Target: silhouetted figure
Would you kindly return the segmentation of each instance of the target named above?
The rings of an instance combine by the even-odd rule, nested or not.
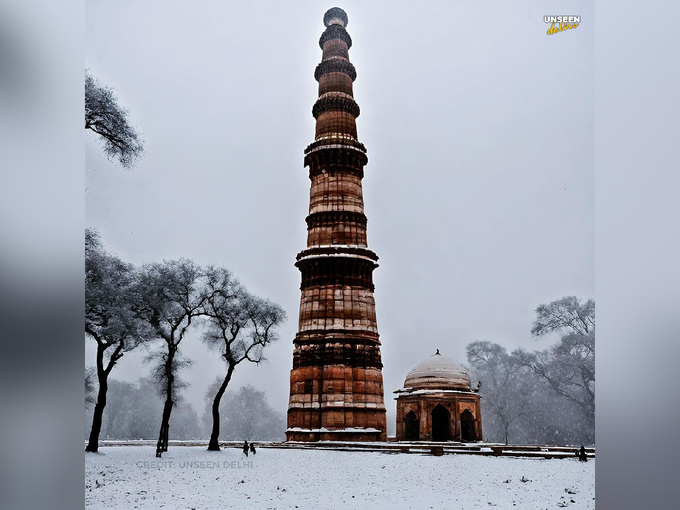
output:
[[[578,454],[579,460],[582,462],[587,462],[587,457],[586,452],[584,446],[581,446],[580,450]]]
[[[255,444],[251,442],[250,445],[250,451],[252,454],[256,454],[256,450],[254,445]]]
[[[243,448],[243,452],[246,456],[247,457],[249,453],[249,445],[247,441],[247,439],[244,443]]]

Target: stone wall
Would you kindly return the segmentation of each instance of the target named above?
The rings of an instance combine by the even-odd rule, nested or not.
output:
[[[466,409],[470,411],[475,421],[474,440],[482,440],[482,423],[480,401],[479,395],[469,392],[443,392],[439,393],[417,394],[413,395],[405,394],[397,396],[396,439],[402,441],[406,440],[405,431],[405,419],[409,411],[413,411],[418,419],[420,440],[423,441],[432,440],[432,412],[436,406],[440,405],[449,411],[451,418],[450,428],[452,440],[461,440],[461,426],[460,419],[461,415]]]

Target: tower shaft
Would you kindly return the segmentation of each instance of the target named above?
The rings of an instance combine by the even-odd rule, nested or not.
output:
[[[321,63],[316,67],[315,76],[319,83],[319,96],[311,111],[316,121],[315,141],[305,149],[304,166],[308,167],[311,182],[309,214],[306,219],[308,231],[307,248],[298,254],[296,264],[301,273],[301,297],[298,332],[294,340],[293,368],[291,372],[287,441],[345,440],[386,440],[386,422],[379,338],[376,319],[372,273],[377,266],[378,255],[368,249],[362,187],[364,168],[368,161],[365,147],[358,141],[356,123],[360,110],[353,97],[353,84],[357,74],[349,59],[350,37],[346,30],[347,16],[340,8],[332,8],[323,16],[326,28],[319,41],[323,53]]]

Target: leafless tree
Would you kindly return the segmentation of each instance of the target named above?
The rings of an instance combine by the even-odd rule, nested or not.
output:
[[[577,405],[594,421],[595,408],[595,304],[592,299],[582,303],[575,297],[567,297],[536,308],[537,317],[533,325],[532,333],[537,336],[555,332],[562,334],[560,342],[546,350],[530,353],[520,349],[513,353],[521,364],[527,367],[547,382],[554,391]]]
[[[112,89],[103,85],[86,69],[85,80],[85,129],[89,129],[98,135],[103,147],[104,152],[109,159],[117,159],[124,168],[131,168],[135,160],[141,156],[144,150],[144,144],[139,135],[128,119],[129,111],[120,105]]]
[[[85,404],[86,408],[96,403],[96,386],[95,382],[96,374],[96,370],[92,367],[87,367],[85,371]]]
[[[147,265],[142,268],[140,282],[143,298],[143,315],[157,337],[164,341],[164,350],[153,354],[150,358],[154,362],[153,375],[160,388],[160,392],[165,398],[156,454],[159,458],[168,448],[170,414],[177,399],[177,390],[182,384],[178,373],[190,362],[179,355],[179,348],[188,331],[204,313],[204,305],[208,295],[204,281],[205,274],[202,268],[189,259],[179,260]]]
[[[135,290],[137,275],[132,266],[116,257],[106,253],[96,231],[88,229],[85,234],[85,334],[97,343],[96,361],[96,372],[98,387],[96,403],[94,408],[92,426],[86,452],[98,452],[98,441],[102,423],[102,416],[105,409],[109,375],[116,364],[125,353],[133,349],[150,338],[150,332],[137,313],[138,302]]]
[[[226,391],[221,399],[220,432],[224,439],[232,441],[236,440],[261,441],[282,440],[285,436],[285,415],[272,408],[267,401],[266,394],[250,385],[246,385],[235,391],[231,390]],[[212,426],[212,409],[215,395],[223,383],[222,377],[217,377],[206,392],[206,407],[203,420],[207,427]]]
[[[281,306],[267,300],[256,297],[250,294],[232,277],[231,273],[222,268],[209,268],[207,272],[208,291],[206,300],[205,311],[208,321],[208,327],[203,337],[205,343],[210,347],[219,351],[227,364],[227,371],[213,398],[212,409],[212,429],[208,450],[219,451],[220,417],[219,413],[220,403],[237,365],[244,361],[254,362],[258,364],[265,360],[264,349],[279,338],[274,329],[287,318]]]
[[[595,330],[595,302],[591,298],[584,303],[580,302],[577,297],[572,296],[568,296],[547,304],[540,305],[536,310],[537,317],[533,324],[532,331],[532,335],[539,336],[553,332],[571,332],[582,336],[586,336]]]
[[[467,345],[467,358],[473,369],[476,376],[480,378],[483,384],[481,392],[488,407],[492,412],[503,430],[505,443],[508,444],[510,428],[525,414],[527,409],[526,400],[528,392],[527,385],[527,379],[523,371],[523,367],[515,361],[505,348],[497,344],[486,341],[478,341]]]

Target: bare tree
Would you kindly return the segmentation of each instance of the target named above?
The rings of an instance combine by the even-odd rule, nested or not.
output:
[[[112,89],[101,84],[90,72],[86,69],[85,82],[85,129],[89,129],[97,134],[103,146],[104,152],[109,159],[117,159],[124,168],[131,168],[135,160],[141,156],[144,150],[144,144],[134,127],[128,122],[129,111],[120,105]]]
[[[568,296],[547,304],[540,305],[536,310],[537,317],[533,324],[531,333],[536,336],[540,336],[547,333],[568,331],[582,336],[586,336],[595,330],[595,302],[591,298],[582,304],[575,296]]]
[[[280,440],[285,438],[285,415],[272,408],[267,401],[266,393],[256,389],[250,385],[246,385],[235,391],[230,390],[225,392],[220,404],[222,412],[220,416],[220,432],[226,440],[257,440],[261,441]],[[215,395],[223,383],[222,378],[217,377],[206,392],[206,406],[203,420],[207,427],[212,426],[212,408]]]
[[[96,361],[96,371],[98,387],[96,403],[94,408],[92,426],[86,452],[98,452],[98,442],[108,389],[108,378],[113,368],[124,354],[149,339],[149,330],[137,314],[138,299],[135,289],[137,275],[133,266],[105,252],[96,230],[87,229],[85,238],[85,333],[97,343]]]
[[[130,396],[134,391],[135,385],[131,383],[113,379],[109,381],[109,395],[107,408],[104,414],[104,428],[105,438],[111,439],[120,437],[119,433],[124,427],[125,423],[129,417],[134,411],[134,401]]]
[[[505,444],[508,444],[510,427],[527,412],[527,380],[521,365],[517,363],[504,347],[487,341],[478,341],[467,345],[467,359],[483,383],[481,391],[487,405],[490,409],[503,430]]]
[[[144,301],[143,312],[145,318],[156,334],[165,344],[164,350],[151,356],[150,360],[155,360],[153,375],[160,388],[161,393],[165,398],[156,455],[158,457],[168,449],[169,425],[173,406],[177,400],[177,390],[182,384],[178,373],[190,362],[179,355],[179,348],[189,329],[204,312],[204,305],[208,294],[203,280],[205,275],[202,268],[189,259],[180,260],[148,265],[142,269],[140,282]]]
[[[536,337],[553,332],[562,334],[560,342],[546,350],[530,353],[520,349],[513,353],[521,364],[527,367],[547,382],[554,391],[577,405],[594,421],[595,403],[595,304],[592,299],[582,303],[575,297],[567,297],[536,308],[537,317],[533,325],[532,332]]]
[[[96,370],[92,367],[87,367],[85,371],[85,405],[86,409],[90,406],[96,404],[96,386],[95,382],[96,374]]]
[[[202,338],[208,346],[219,351],[227,364],[227,371],[213,398],[212,409],[212,428],[208,451],[219,451],[220,415],[220,402],[226,390],[237,365],[246,360],[258,364],[264,361],[264,349],[272,342],[279,338],[274,329],[287,318],[285,313],[279,305],[251,295],[237,282],[227,270],[220,268],[208,268],[208,296],[206,300],[205,311],[208,318],[208,327]]]

